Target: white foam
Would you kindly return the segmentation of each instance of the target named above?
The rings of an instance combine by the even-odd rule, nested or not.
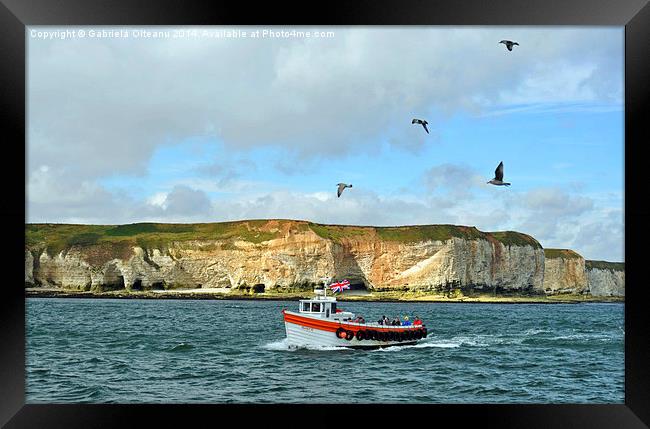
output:
[[[272,342],[264,345],[263,347],[268,350],[282,351],[286,351],[290,350],[289,343],[288,345],[287,341],[285,337],[284,339]]]
[[[456,348],[460,347],[461,344],[453,342],[446,342],[442,341],[444,342],[426,342],[414,345],[413,347],[416,348],[428,348],[432,347],[439,348]]]
[[[404,345],[394,346],[372,350],[375,352],[392,352],[399,351],[404,349],[417,348],[455,348],[460,347],[460,343],[446,341],[424,340],[421,342],[416,344],[410,345]]]
[[[528,336],[529,335],[534,335],[540,333],[547,333],[552,331],[544,329],[542,329],[532,328],[525,331],[524,330],[524,335]]]
[[[300,349],[322,351],[345,350],[350,350],[346,347],[326,346],[311,345],[299,346],[289,344],[286,338],[272,342],[264,345],[263,347],[268,350],[281,351],[294,351]]]

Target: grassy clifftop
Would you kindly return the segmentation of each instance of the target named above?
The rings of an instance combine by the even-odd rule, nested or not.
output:
[[[524,246],[528,245],[541,249],[541,244],[531,236],[521,233],[512,231],[494,232],[483,232],[474,227],[450,225],[422,225],[387,227],[364,227],[333,225],[326,225],[310,223],[309,227],[321,237],[337,241],[343,238],[359,238],[365,236],[369,237],[375,234],[382,240],[409,243],[427,241],[445,241],[452,238],[497,240],[507,246],[514,245]]]
[[[610,262],[604,261],[588,260],[584,263],[587,269],[607,269],[613,271],[624,271],[625,264],[622,262]]]
[[[552,259],[558,258],[567,259],[579,259],[583,257],[576,252],[572,250],[568,249],[556,249],[544,248],[545,258]]]
[[[449,225],[427,225],[387,227],[330,225],[318,224],[304,221],[282,220],[247,220],[231,222],[188,224],[141,223],[122,225],[31,224],[26,224],[26,244],[28,248],[47,249],[48,253],[55,254],[75,246],[85,247],[101,245],[110,245],[120,247],[128,247],[136,245],[145,248],[162,248],[170,243],[195,240],[241,240],[255,243],[259,243],[283,236],[283,231],[305,231],[309,229],[321,237],[338,242],[344,239],[377,239],[407,243],[433,240],[444,241],[452,238],[497,240],[505,245],[528,245],[538,248],[542,248],[538,241],[528,235],[512,231],[500,232],[483,232],[473,227]]]
[[[31,247],[47,248],[48,253],[55,254],[76,245],[83,247],[87,246],[104,244],[125,245],[137,245],[144,248],[160,247],[174,241],[239,239],[251,242],[258,243],[279,237],[279,231],[265,229],[266,221],[244,221],[240,222],[205,223],[201,224],[177,224],[143,223],[120,225],[84,225],[62,224],[26,224],[26,246]]]

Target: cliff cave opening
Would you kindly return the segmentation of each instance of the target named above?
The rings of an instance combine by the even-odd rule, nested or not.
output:
[[[111,263],[105,270],[103,280],[99,286],[98,289],[102,291],[111,291],[122,290],[126,289],[124,277],[119,269],[115,263]]]
[[[153,282],[151,288],[153,290],[164,290],[164,282]]]
[[[116,276],[113,280],[112,276],[106,275],[105,282],[101,285],[100,290],[103,291],[112,291],[125,289],[125,284],[124,277],[121,275]]]
[[[142,281],[141,279],[136,279],[133,283],[131,287],[131,290],[141,291],[143,290]]]
[[[252,287],[252,292],[255,293],[264,293],[265,289],[265,285],[263,284],[257,284]]]
[[[367,286],[363,280],[350,280],[350,287],[349,291],[352,292],[352,291],[361,292],[368,292],[368,290]]]

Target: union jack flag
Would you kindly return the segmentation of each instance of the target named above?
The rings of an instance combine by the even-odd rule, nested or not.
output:
[[[343,280],[343,281],[330,284],[329,286],[333,292],[341,292],[345,289],[350,289],[350,282],[347,280]]]

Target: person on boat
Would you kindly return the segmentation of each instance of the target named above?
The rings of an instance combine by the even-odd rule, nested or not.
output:
[[[377,324],[381,325],[385,324],[383,322],[383,318],[380,318],[377,322]]]
[[[388,317],[384,315],[382,318],[383,324],[388,325],[390,325],[390,320],[387,318]]]
[[[422,325],[423,323],[421,319],[417,316],[415,316],[415,318],[413,322],[413,325]]]
[[[364,323],[365,325],[365,320],[362,316],[358,316],[356,320],[357,323]]]
[[[404,321],[402,323],[403,326],[408,326],[412,325],[411,321],[409,320],[408,316],[404,316]]]
[[[400,326],[401,324],[401,322],[397,316],[393,321],[392,324],[394,326]]]

